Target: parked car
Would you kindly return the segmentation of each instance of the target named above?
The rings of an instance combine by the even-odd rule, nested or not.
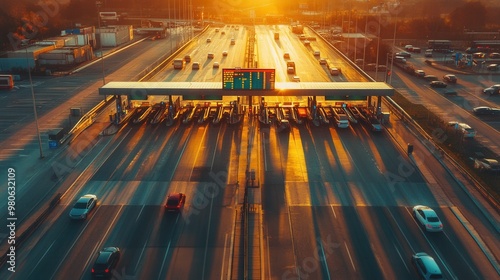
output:
[[[91,273],[94,278],[111,278],[113,274],[113,270],[115,269],[118,262],[120,258],[120,249],[117,247],[106,247],[100,251],[96,260],[91,270]]]
[[[454,89],[445,89],[443,92],[444,95],[451,96],[457,96],[458,94],[456,90]]]
[[[486,94],[492,95],[499,94],[500,92],[500,84],[494,84],[496,85],[492,85],[492,86],[487,88],[483,90],[483,93]]]
[[[451,74],[447,74],[443,76],[443,81],[449,83],[457,83],[457,77],[455,75]]]
[[[415,76],[420,77],[425,77],[425,73],[424,70],[418,69],[414,71]]]
[[[92,194],[87,194],[79,198],[71,210],[68,216],[72,219],[86,219],[88,215],[95,207],[97,203],[97,196]]]
[[[425,75],[424,78],[425,79],[429,81],[438,81],[439,79],[437,76],[433,75]]]
[[[442,223],[437,215],[434,210],[427,206],[421,205],[416,205],[413,209],[413,213],[418,222],[424,227],[426,231],[433,232],[438,232],[443,230],[443,227]]]
[[[474,58],[485,58],[486,54],[482,52],[475,52],[477,53],[473,53],[472,56]]]
[[[499,69],[499,65],[497,64],[490,64],[486,67],[487,69],[488,70],[493,71],[497,71]]]
[[[496,59],[500,58],[500,53],[493,52],[495,53],[490,53],[489,56],[489,58],[494,59]]]
[[[448,122],[448,126],[460,131],[464,136],[466,138],[474,138],[476,134],[476,131],[471,127],[468,124],[455,121],[450,121],[452,122]]]
[[[435,280],[444,279],[441,271],[438,265],[434,259],[425,252],[420,252],[412,255],[412,262],[416,269],[421,279],[430,280],[430,279]]]
[[[484,106],[478,106],[480,107],[476,107],[472,110],[475,115],[479,115],[488,116],[496,115],[500,116],[500,108],[495,108]]]
[[[478,158],[474,159],[474,168],[479,170],[482,171],[500,172],[500,164],[497,160],[493,159],[486,158],[476,159]]]
[[[166,211],[168,211],[179,212],[183,206],[185,202],[186,198],[186,195],[182,193],[172,193],[168,195],[167,200],[165,206]]]
[[[406,58],[410,58],[411,57],[411,53],[404,51],[400,52],[399,52],[394,55],[399,56]]]
[[[431,87],[438,88],[443,88],[447,87],[447,84],[445,82],[439,81],[431,81],[430,84]]]

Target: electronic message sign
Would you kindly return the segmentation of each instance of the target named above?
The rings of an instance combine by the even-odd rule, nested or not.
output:
[[[274,90],[275,86],[275,69],[262,69],[246,68],[248,69],[240,68],[233,68],[229,69],[222,69],[223,90]]]

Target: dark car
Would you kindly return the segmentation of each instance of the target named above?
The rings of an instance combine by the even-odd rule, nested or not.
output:
[[[398,52],[394,55],[399,56],[406,58],[410,58],[411,57],[411,53],[404,51],[400,52]]]
[[[91,270],[92,276],[95,278],[112,278],[112,272],[115,268],[120,258],[120,249],[117,247],[106,247],[100,251],[96,260]]]
[[[497,71],[499,69],[499,65],[497,64],[491,64],[486,67],[487,69],[488,70],[493,71]]]
[[[438,88],[443,88],[447,87],[447,84],[441,81],[431,81],[430,84],[431,87]]]
[[[443,81],[449,83],[457,83],[457,77],[455,75],[451,74],[447,74],[443,76]]]
[[[165,203],[165,207],[166,211],[172,211],[176,212],[180,211],[185,202],[186,196],[185,194],[181,193],[173,193],[168,195],[166,205]]]
[[[424,78],[425,79],[429,81],[437,81],[439,80],[437,76],[433,75],[425,75]]]
[[[483,93],[486,94],[492,95],[499,94],[500,92],[500,84],[496,84],[494,85],[493,85],[483,90]]]
[[[500,115],[500,108],[493,108],[485,106],[478,106],[480,107],[476,107],[472,110],[475,115],[482,115],[487,116],[496,115]]]

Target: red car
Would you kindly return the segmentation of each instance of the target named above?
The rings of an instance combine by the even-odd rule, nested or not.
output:
[[[172,211],[176,212],[180,211],[185,202],[186,196],[185,194],[181,193],[172,193],[168,195],[166,205],[165,203],[165,207],[166,211]]]

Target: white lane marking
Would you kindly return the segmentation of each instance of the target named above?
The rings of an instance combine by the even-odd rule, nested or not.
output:
[[[332,211],[335,218],[336,220],[337,218],[336,213],[333,206],[332,205],[330,206]]]
[[[327,276],[328,274],[328,279],[331,279],[331,276],[329,271],[327,262],[326,261],[327,256],[325,254],[323,245],[321,241],[321,238],[319,238],[320,241],[318,242],[321,249],[322,256],[321,259],[326,270]]]
[[[44,258],[46,255],[50,250],[56,241],[54,241],[45,252],[43,255],[36,264],[33,268],[33,269],[30,273],[27,278],[30,279],[35,269],[40,263]]]
[[[410,272],[408,266],[406,264],[406,259],[402,257],[402,256],[398,248],[397,247],[397,246],[394,242],[393,245],[395,248],[399,256],[402,261],[403,264],[408,272]]]
[[[208,250],[208,246],[211,224],[212,213],[213,207],[213,197],[212,195],[211,201],[209,215],[207,232],[206,236],[205,247],[204,257],[203,261],[202,272],[202,280],[205,279],[205,275],[206,261]]]
[[[356,268],[355,266],[349,250],[347,243],[344,240],[345,247],[347,252],[352,266],[355,272],[356,272]]]
[[[222,280],[224,279],[223,275],[224,275],[225,258],[226,254],[227,244],[228,234],[226,233],[225,235],[224,246],[222,262],[221,272],[220,279]]]

